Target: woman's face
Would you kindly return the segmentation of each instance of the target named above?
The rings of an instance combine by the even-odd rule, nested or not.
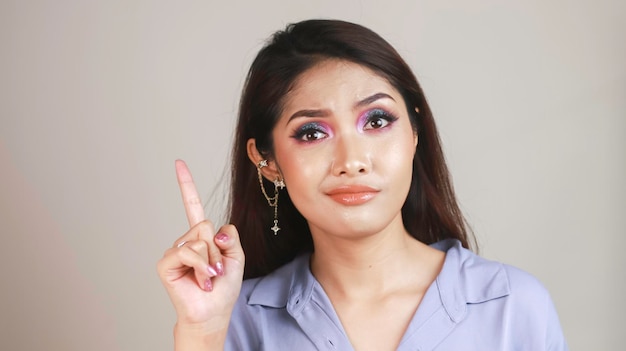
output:
[[[399,92],[390,85],[388,81],[367,68],[350,62],[337,60],[326,60],[306,71],[298,78],[294,87],[285,98],[283,111],[273,131],[275,161],[283,176],[292,201],[308,222],[314,237],[322,233],[347,237],[363,236],[377,233],[392,225],[402,225],[401,210],[408,193],[412,176],[412,163],[418,138],[411,127],[405,103]]]

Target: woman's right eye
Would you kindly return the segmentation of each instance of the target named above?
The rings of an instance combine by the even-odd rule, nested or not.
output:
[[[320,131],[312,130],[314,131],[308,131],[304,133],[301,137],[301,140],[306,141],[312,141],[321,139],[325,137],[327,135],[326,134]]]
[[[328,134],[325,129],[320,125],[316,123],[312,124],[308,124],[301,127],[296,130],[293,136],[296,140],[304,142],[312,142],[326,138]]]

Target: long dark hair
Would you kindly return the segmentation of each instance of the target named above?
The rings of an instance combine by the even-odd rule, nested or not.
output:
[[[254,138],[259,152],[268,159],[273,159],[272,131],[282,111],[284,97],[302,73],[321,61],[331,58],[345,60],[367,67],[388,80],[403,96],[413,128],[418,134],[419,141],[413,163],[413,176],[408,196],[402,208],[402,216],[405,228],[414,237],[427,245],[446,238],[458,239],[464,247],[475,246],[473,237],[467,227],[456,200],[433,117],[422,90],[410,68],[391,45],[374,32],[360,25],[336,20],[310,20],[288,25],[284,31],[276,32],[256,57],[249,71],[242,95],[232,157],[232,178],[230,202],[230,222],[237,227],[246,256],[245,279],[267,274],[302,253],[314,250],[308,223],[295,207],[285,190],[281,191],[278,213],[282,229],[276,237],[269,229],[273,224],[273,212],[260,191],[256,168],[248,158],[246,144],[248,139]],[[264,179],[266,189],[273,189],[273,185]]]

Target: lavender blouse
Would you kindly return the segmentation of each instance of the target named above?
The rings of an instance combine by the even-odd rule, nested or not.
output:
[[[447,253],[442,270],[425,294],[397,349],[401,351],[451,350],[458,351],[512,350],[529,351],[554,350],[568,350],[553,303],[546,289],[530,274],[510,266],[482,258],[463,248],[457,240],[444,240],[432,246]],[[309,255],[302,255],[267,276],[244,281],[241,293],[233,313],[225,350],[287,350],[291,351],[322,350],[353,350],[328,297],[309,269]]]

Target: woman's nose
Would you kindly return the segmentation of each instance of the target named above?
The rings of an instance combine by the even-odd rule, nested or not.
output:
[[[353,176],[366,174],[370,172],[372,167],[370,153],[366,140],[364,140],[357,135],[349,134],[339,135],[336,139],[336,147],[334,151],[334,157],[332,167],[332,173],[336,176]]]

